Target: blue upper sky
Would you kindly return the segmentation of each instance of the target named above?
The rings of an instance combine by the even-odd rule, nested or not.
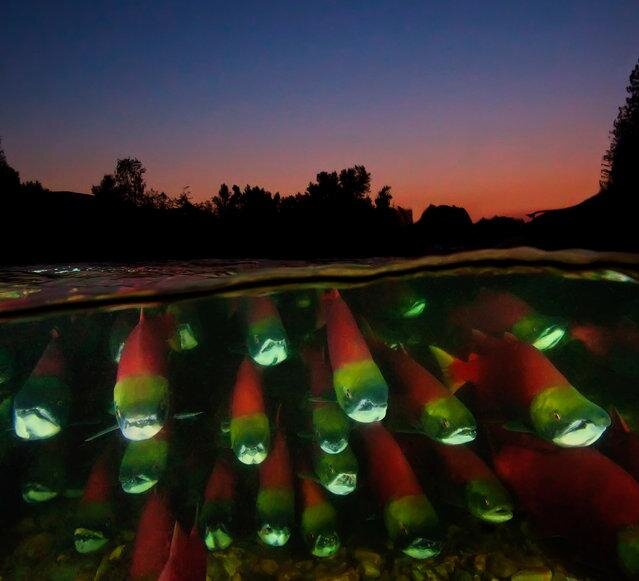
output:
[[[0,26],[0,135],[9,160],[26,178],[37,178],[50,188],[88,190],[121,156],[136,155],[147,164],[150,184],[176,194],[187,183],[199,199],[212,194],[221,181],[258,183],[287,194],[304,188],[316,171],[363,163],[373,172],[376,185],[391,183],[399,202],[419,210],[429,201],[466,204],[476,216],[574,202],[595,191],[600,159],[617,106],[622,103],[628,75],[639,56],[639,1],[363,2],[13,2],[3,5]]]

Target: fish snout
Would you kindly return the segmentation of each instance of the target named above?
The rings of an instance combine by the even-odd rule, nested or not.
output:
[[[61,428],[60,422],[56,419],[55,414],[52,409],[44,406],[35,406],[28,408],[22,408],[16,407],[14,410],[14,429],[17,436],[22,439],[27,440],[38,440],[50,438],[60,432]]]
[[[227,548],[231,545],[233,540],[231,535],[223,523],[212,525],[207,525],[205,529],[204,538],[205,543],[208,549],[212,551],[223,550]]]
[[[265,445],[261,440],[256,442],[244,442],[237,447],[236,454],[237,458],[244,464],[250,465],[262,463],[266,458],[268,452]]]
[[[109,539],[101,531],[84,528],[76,528],[74,532],[74,545],[77,552],[81,554],[85,554],[94,552],[98,550],[108,543]]]
[[[311,551],[314,556],[319,557],[329,557],[335,554],[335,553],[339,548],[341,544],[339,536],[335,531],[328,531],[318,534],[315,540]]]
[[[564,426],[557,431],[556,435],[552,437],[552,441],[557,445],[561,447],[582,447],[589,446],[599,439],[609,425],[587,419],[577,419]]]
[[[285,526],[277,526],[266,523],[260,527],[258,533],[259,537],[266,545],[276,547],[283,546],[288,542],[291,532],[289,527]]]
[[[342,496],[347,495],[353,492],[357,485],[357,472],[340,472],[332,479],[326,483],[326,487],[331,493]]]
[[[344,450],[348,444],[348,440],[345,438],[337,438],[339,437],[331,438],[327,437],[320,442],[320,448],[328,454],[338,454]]]
[[[512,507],[506,505],[502,505],[493,507],[483,513],[482,520],[492,523],[501,523],[509,521],[513,518],[513,512]]]
[[[407,543],[402,550],[403,553],[413,558],[422,560],[431,558],[437,556],[441,551],[443,547],[443,543],[439,540],[419,536],[414,538]]]
[[[445,444],[452,445],[458,445],[467,443],[475,440],[477,433],[476,427],[472,427],[464,426],[444,432],[440,438],[440,441]]]

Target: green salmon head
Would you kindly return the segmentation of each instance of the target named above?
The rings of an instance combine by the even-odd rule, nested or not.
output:
[[[59,433],[66,423],[68,418],[71,400],[71,394],[68,386],[57,377],[47,376],[30,377],[14,398],[13,407],[13,421],[15,433],[19,438],[27,440],[40,440],[49,438]]]
[[[292,491],[287,489],[266,489],[259,491],[257,501],[257,508],[259,521],[258,536],[266,545],[276,547],[285,545],[289,540],[294,519],[294,496]]]
[[[552,442],[561,447],[578,447],[589,446],[599,438],[610,424],[611,420],[606,411],[586,398],[572,386],[560,386],[546,389],[535,397],[530,407],[530,418],[535,432],[543,438]]]
[[[191,350],[197,347],[199,344],[196,331],[190,323],[186,322],[181,322],[176,327],[174,336],[170,339],[169,344],[172,349],[179,352],[184,351]]]
[[[617,555],[621,565],[630,578],[635,578],[639,577],[639,526],[630,526],[618,532],[617,539]]]
[[[412,296],[409,300],[405,301],[402,306],[401,313],[402,318],[409,319],[415,318],[420,316],[424,311],[427,305],[427,301],[424,297]]]
[[[357,487],[358,466],[357,459],[348,445],[343,451],[337,454],[329,454],[319,451],[315,454],[315,472],[322,485],[330,492],[337,495],[347,495],[353,492]]]
[[[348,439],[350,428],[349,420],[342,410],[337,404],[331,403],[327,403],[316,406],[313,410],[312,418],[315,440],[323,451],[329,454],[337,454],[343,451],[348,444]]]
[[[214,524],[206,525],[204,532],[204,541],[209,551],[222,551],[229,547],[233,543],[233,538],[224,523],[216,523]]]
[[[206,502],[203,507],[200,519],[200,530],[205,544],[210,551],[214,551],[223,550],[229,547],[233,542],[232,529],[232,503],[229,501],[216,501],[212,502]]]
[[[380,421],[385,417],[388,403],[388,386],[379,369],[372,359],[365,360],[344,365],[334,371],[334,386],[338,403],[348,417],[358,422],[367,423]]]
[[[492,523],[501,523],[510,520],[513,516],[513,503],[508,493],[498,480],[483,480],[473,480],[468,483],[465,488],[465,499],[468,510],[476,517],[484,521]]]
[[[237,458],[245,465],[258,464],[264,461],[268,453],[270,442],[270,429],[268,419],[265,414],[259,413],[243,416],[231,419],[230,429],[231,446]]]
[[[289,355],[289,349],[288,340],[285,331],[279,318],[268,318],[251,325],[247,339],[247,349],[250,356],[257,364],[263,367],[267,367],[274,366],[286,360]]]
[[[117,422],[124,437],[130,440],[145,440],[153,437],[161,430],[168,417],[169,407],[169,388],[167,379],[159,375],[138,375],[125,377],[116,383],[114,390],[114,405]]]
[[[520,340],[530,344],[541,351],[551,350],[563,342],[567,335],[567,324],[561,320],[537,314],[532,314],[522,319],[515,324],[512,329],[513,334]]]
[[[338,550],[341,544],[339,535],[337,532],[337,518],[335,510],[329,502],[322,502],[304,510],[302,516],[302,529],[305,540],[313,555],[319,557],[330,557]]]
[[[416,559],[427,559],[438,555],[442,548],[441,533],[438,529],[438,517],[429,501],[425,496],[421,495],[410,495],[391,500],[384,508],[384,519],[387,531],[391,541],[407,555]]]
[[[475,439],[477,432],[476,422],[472,414],[461,401],[453,396],[438,399],[425,404],[421,416],[421,428],[426,435],[435,440],[448,445],[455,445],[467,443]]]
[[[168,442],[163,439],[152,439],[141,441],[133,441],[129,442],[120,465],[119,478],[123,491],[130,494],[140,494],[146,492],[158,482],[166,467],[168,455]]]

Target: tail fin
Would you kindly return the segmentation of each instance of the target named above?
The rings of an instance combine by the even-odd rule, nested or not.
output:
[[[454,393],[466,383],[474,380],[474,367],[471,362],[465,362],[451,355],[437,346],[431,345],[430,349],[438,364],[442,372],[445,384]]]

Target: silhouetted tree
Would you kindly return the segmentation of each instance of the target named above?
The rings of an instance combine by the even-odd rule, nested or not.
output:
[[[146,184],[144,178],[146,170],[141,161],[136,158],[124,158],[117,160],[115,174],[115,180],[118,187],[123,191],[127,201],[135,205],[139,206],[143,204],[146,190]]]
[[[212,201],[213,208],[216,214],[222,219],[227,219],[232,210],[231,205],[231,191],[226,183],[222,183],[217,194],[213,196]]]
[[[639,61],[630,74],[630,82],[626,89],[628,96],[624,105],[620,108],[611,133],[611,145],[603,157],[601,186],[605,190],[624,195],[635,194],[639,193]]]
[[[100,201],[117,204],[126,203],[135,206],[141,207],[149,202],[146,196],[146,184],[144,180],[144,175],[146,171],[141,161],[136,158],[123,158],[117,160],[114,174],[106,174],[102,179],[99,185],[92,187],[92,192],[96,197]]]
[[[2,148],[0,139],[0,193],[9,195],[14,194],[17,192],[20,186],[20,182],[19,173],[13,168],[7,162],[4,150]]]
[[[390,208],[392,200],[391,187],[385,184],[379,191],[376,197],[374,202],[376,209],[381,210],[386,210]]]

